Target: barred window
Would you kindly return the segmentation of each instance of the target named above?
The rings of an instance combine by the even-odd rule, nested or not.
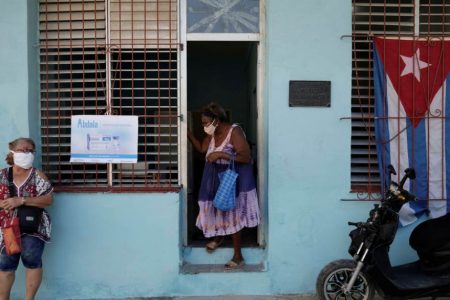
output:
[[[83,191],[129,191],[176,190],[179,184],[178,153],[178,74],[177,67],[178,55],[177,0],[40,0],[40,69],[42,160],[43,168],[58,190],[80,190],[81,185]],[[137,164],[102,164],[70,163],[70,129],[71,115],[133,115],[139,118],[138,159]]]
[[[373,69],[372,58],[372,40],[373,36],[436,37],[447,37],[450,33],[450,0],[353,0],[352,27],[352,127],[351,154],[351,189],[355,192],[363,192],[380,191],[380,180],[376,149],[374,122],[374,94],[372,73]]]

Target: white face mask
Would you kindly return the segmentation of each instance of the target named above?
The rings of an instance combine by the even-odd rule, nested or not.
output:
[[[32,166],[34,159],[34,154],[30,152],[28,153],[17,152],[10,150],[13,154],[13,156],[14,164],[24,169],[30,169]]]
[[[204,127],[204,129],[205,133],[209,135],[213,135],[217,126],[218,125],[214,125],[214,119],[209,125]]]

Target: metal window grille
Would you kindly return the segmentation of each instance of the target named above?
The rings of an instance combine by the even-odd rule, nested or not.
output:
[[[438,37],[448,36],[450,32],[450,0],[353,0],[352,27],[352,97],[351,101],[352,107],[351,171],[351,190],[357,192],[372,192],[378,192],[380,188],[380,180],[376,149],[374,123],[374,94],[372,72],[372,38],[377,35],[381,36]]]
[[[82,185],[82,191],[168,191],[178,189],[179,180],[178,169],[178,107],[177,88],[178,32],[177,23],[178,9],[176,0],[40,0],[40,70],[41,92],[41,125],[43,168],[58,190],[79,191]],[[135,115],[139,116],[138,164],[94,164],[70,163],[70,126],[71,116],[76,114],[99,115],[107,114],[124,115]]]

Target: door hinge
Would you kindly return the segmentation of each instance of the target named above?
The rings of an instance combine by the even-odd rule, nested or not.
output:
[[[180,51],[184,51],[184,45],[185,44],[181,43],[179,44],[180,50]]]

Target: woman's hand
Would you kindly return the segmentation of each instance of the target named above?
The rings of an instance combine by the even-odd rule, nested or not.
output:
[[[229,160],[230,158],[228,154],[224,152],[218,151],[210,153],[207,157],[208,162],[214,162],[218,160],[219,159],[225,159]]]
[[[23,202],[21,197],[11,197],[13,198],[8,198],[2,201],[0,201],[0,208],[7,210],[12,210],[22,205]]]

